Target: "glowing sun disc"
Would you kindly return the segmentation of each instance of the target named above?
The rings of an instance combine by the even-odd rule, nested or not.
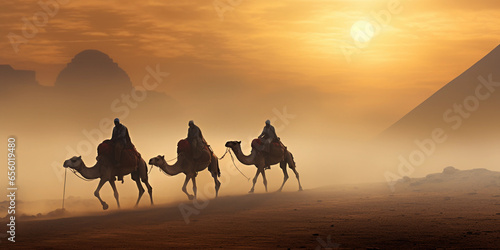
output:
[[[351,28],[351,37],[356,41],[363,43],[369,42],[374,36],[375,34],[375,29],[373,25],[368,21],[365,20],[361,20],[354,23]]]

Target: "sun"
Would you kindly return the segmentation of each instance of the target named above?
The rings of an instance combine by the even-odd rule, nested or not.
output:
[[[372,23],[368,21],[364,20],[359,20],[352,25],[350,34],[353,39],[358,42],[365,43],[369,42],[374,36],[375,34],[375,29]]]

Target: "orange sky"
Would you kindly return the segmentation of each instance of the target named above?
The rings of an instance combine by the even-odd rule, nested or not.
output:
[[[395,121],[497,46],[500,40],[500,18],[498,1],[412,0],[345,0],[236,1],[218,0],[219,6],[235,3],[221,18],[212,1],[130,1],[60,0],[59,11],[42,27],[38,26],[37,31],[25,44],[21,44],[17,54],[9,42],[8,34],[22,35],[24,24],[23,17],[31,20],[45,10],[35,0],[3,1],[0,5],[2,12],[0,16],[0,64],[12,64],[16,69],[36,69],[39,83],[52,86],[58,73],[74,55],[85,49],[97,49],[109,55],[128,73],[134,84],[139,84],[148,65],[164,64],[168,66],[173,79],[179,82],[186,78],[199,76],[199,80],[224,75],[228,81],[249,81],[266,92],[272,92],[288,86],[299,89],[307,89],[310,95],[321,92],[323,108],[343,113],[342,119],[358,123],[371,122],[376,125],[367,134],[376,134]],[[389,4],[396,4],[400,12],[391,14],[390,21],[364,47],[351,57],[350,64],[342,52],[342,46],[353,43],[350,26],[362,19],[374,23],[373,13],[387,13]],[[190,89],[165,85],[157,89],[173,96],[185,95]]]
[[[99,50],[110,56],[130,77],[134,85],[140,85],[148,67],[160,66],[162,70],[171,74],[156,90],[190,105],[177,121],[163,116],[166,111],[160,108],[151,111],[151,120],[126,120],[135,142],[146,157],[162,154],[172,157],[175,152],[175,141],[186,134],[188,119],[195,119],[218,153],[224,152],[224,142],[232,138],[248,142],[261,131],[264,120],[275,116],[274,108],[280,111],[285,108],[297,117],[292,124],[278,134],[290,145],[307,174],[303,174],[303,185],[311,187],[342,181],[382,180],[385,170],[394,170],[396,165],[374,170],[370,164],[356,166],[359,150],[357,142],[372,139],[447,83],[466,70],[498,45],[500,40],[500,5],[498,1],[430,0],[293,0],[283,1],[215,0],[221,6],[234,3],[221,18],[212,1],[61,0],[56,13],[51,17],[37,0],[0,1],[0,64],[10,64],[16,69],[36,70],[39,84],[52,86],[58,74],[77,53],[89,49]],[[61,120],[44,122],[56,124],[41,135],[36,131],[20,135],[20,140],[35,148],[39,141],[49,141],[49,131],[63,129],[58,138],[63,145],[47,145],[40,153],[43,165],[33,164],[35,157],[20,157],[20,169],[23,183],[40,182],[38,175],[44,171],[53,172],[52,161],[60,166],[67,155],[64,145],[75,146],[82,139],[81,128],[71,128],[71,122],[64,117],[73,108],[68,104],[68,112],[63,112]],[[387,23],[348,60],[342,51],[342,47],[355,46],[350,27],[360,20],[379,27],[373,13],[380,13]],[[50,191],[58,197],[61,184],[53,173],[43,180],[46,189],[26,189],[26,197],[34,199]],[[180,197],[181,178],[170,178],[154,173],[151,179],[155,187],[163,184]],[[70,193],[92,196],[90,186],[72,176]],[[9,41],[14,35],[26,39],[26,43],[18,46],[17,52]],[[24,19],[32,23],[34,16],[39,23],[35,32],[26,29]],[[241,185],[241,190],[225,189],[237,193],[248,187],[237,176],[230,185]],[[268,176],[278,186],[282,177],[278,169]],[[90,165],[95,157],[93,149],[91,154],[83,156]],[[169,122],[153,119],[156,112]],[[222,170],[234,169],[227,160]],[[254,168],[243,168],[248,175],[253,174]],[[94,120],[90,129],[96,127],[99,121]],[[316,155],[327,155],[333,158],[323,158]],[[134,185],[128,188],[135,195]],[[39,168],[37,172],[30,173],[32,168]],[[40,0],[53,3],[57,0]],[[157,141],[157,135],[164,139]]]

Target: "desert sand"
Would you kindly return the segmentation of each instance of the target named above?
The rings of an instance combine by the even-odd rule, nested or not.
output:
[[[473,186],[470,179],[480,179],[483,173],[496,180],[497,176],[485,171],[455,174],[456,178],[448,178],[449,174],[434,174],[424,178],[407,180],[396,185],[395,192],[391,192],[386,184],[375,184],[340,187],[336,186],[305,190],[301,192],[260,193],[221,197],[196,204],[190,201],[172,204],[160,204],[150,207],[115,209],[84,215],[72,215],[69,210],[65,218],[47,219],[24,219],[18,222],[16,244],[2,240],[2,245],[8,243],[8,248],[48,248],[55,249],[88,248],[227,248],[294,249],[298,248],[317,249],[323,248],[358,249],[431,249],[496,248],[500,247],[500,182]],[[189,207],[196,212],[189,217],[189,224],[184,219],[179,208],[180,203],[183,208]],[[469,175],[469,184],[460,188],[452,187]],[[453,188],[439,188],[435,183],[439,183]]]

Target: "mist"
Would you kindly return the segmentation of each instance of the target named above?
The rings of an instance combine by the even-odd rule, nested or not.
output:
[[[146,162],[158,155],[175,160],[177,142],[187,136],[188,121],[193,120],[201,128],[205,138],[219,158],[226,152],[226,141],[242,141],[243,153],[250,154],[250,142],[261,133],[265,120],[270,119],[282,141],[293,155],[304,188],[311,189],[324,186],[367,183],[387,183],[387,190],[392,190],[395,182],[405,176],[413,178],[440,172],[449,165],[460,169],[483,168],[500,170],[496,164],[500,159],[495,153],[500,149],[496,142],[500,136],[491,126],[489,120],[497,105],[497,97],[486,99],[469,119],[464,119],[459,129],[448,128],[453,126],[440,118],[454,102],[460,102],[476,89],[464,83],[472,81],[470,75],[486,74],[497,59],[498,49],[480,62],[391,126],[383,126],[392,122],[378,117],[358,119],[364,111],[352,110],[334,100],[332,105],[331,96],[319,89],[287,83],[283,80],[226,74],[190,64],[182,68],[166,65],[157,65],[146,68],[143,82],[132,83],[126,73],[106,55],[98,51],[85,51],[76,56],[60,74],[54,86],[42,86],[35,82],[31,83],[8,81],[2,83],[6,90],[2,95],[3,113],[10,121],[1,124],[3,137],[15,136],[17,143],[17,175],[19,199],[25,202],[62,199],[64,177],[66,173],[66,195],[90,201],[97,184],[96,180],[85,182],[63,168],[61,163],[73,156],[81,156],[88,167],[95,164],[97,144],[111,137],[112,119],[119,117],[129,130],[132,141]],[[253,166],[245,166],[227,155],[220,163],[222,186],[220,196],[242,195],[248,192],[257,169]],[[154,199],[160,202],[184,201],[185,196],[180,190],[184,179],[184,175],[166,176],[153,166],[149,178],[154,190]],[[199,172],[198,182],[200,195],[211,199],[215,195],[213,181],[208,171]],[[283,171],[276,165],[266,173],[271,193],[279,188],[283,180]],[[120,195],[125,200],[134,200],[138,191],[132,180],[126,176],[124,184],[118,184]],[[298,190],[297,179],[288,168],[289,178],[283,191],[290,192]],[[100,193],[105,200],[113,200],[111,188],[106,184]],[[256,187],[256,192],[264,192],[261,176]],[[197,68],[198,75],[193,75],[184,69]],[[261,81],[270,81],[264,88]],[[143,198],[141,205],[146,203],[147,198]],[[443,130],[436,134],[435,128]]]

